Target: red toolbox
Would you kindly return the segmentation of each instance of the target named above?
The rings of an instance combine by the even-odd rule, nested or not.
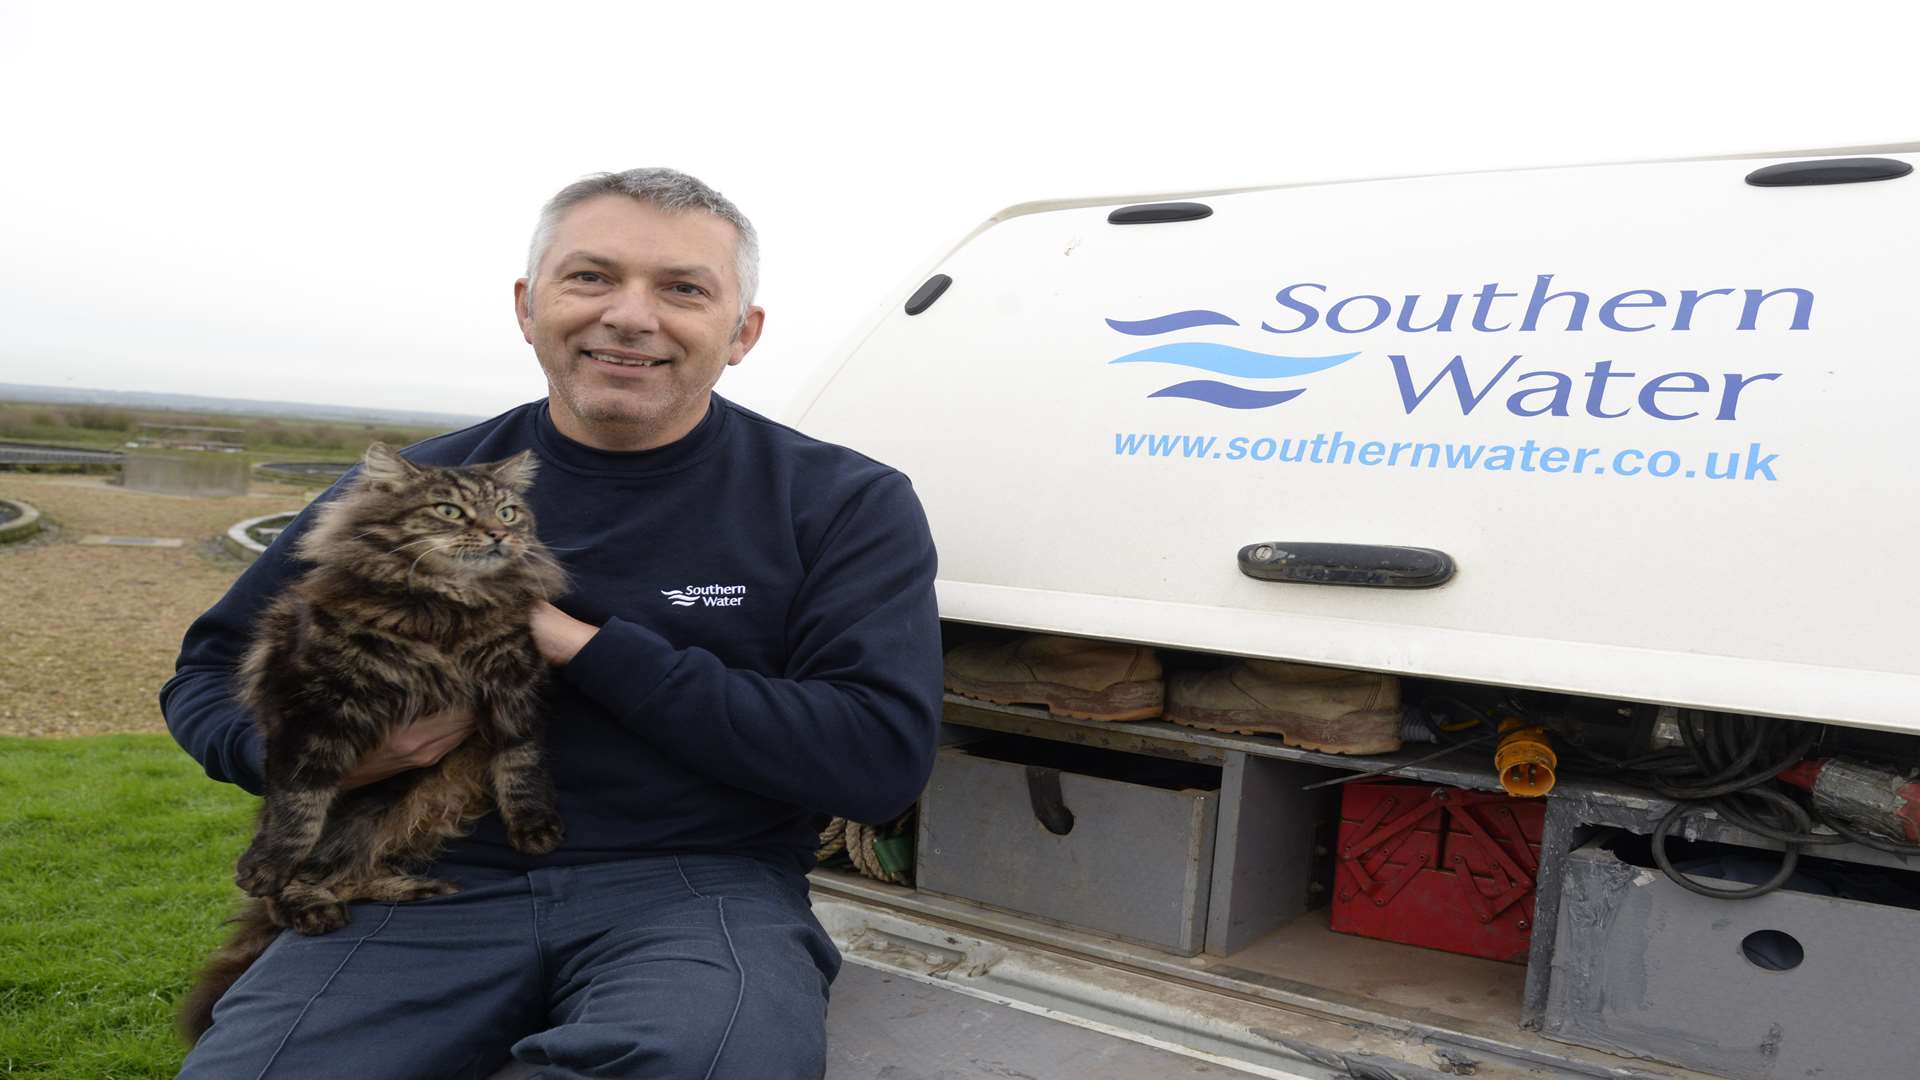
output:
[[[1338,838],[1331,927],[1336,931],[1504,961],[1525,961],[1534,919],[1535,888],[1545,801],[1428,785],[1400,783],[1354,783],[1345,787]]]

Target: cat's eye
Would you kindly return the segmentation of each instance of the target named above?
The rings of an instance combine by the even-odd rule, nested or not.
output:
[[[455,504],[449,503],[440,503],[433,507],[434,511],[443,517],[450,519],[458,519],[463,516],[463,510]]]
[[[511,505],[500,507],[497,514],[499,521],[504,524],[510,524],[515,521],[519,513],[518,509]]]

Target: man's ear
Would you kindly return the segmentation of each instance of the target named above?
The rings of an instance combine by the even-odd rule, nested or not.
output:
[[[727,362],[729,366],[739,364],[759,339],[764,328],[765,310],[758,306],[751,306],[748,311],[734,337],[729,358]]]
[[[374,442],[368,448],[363,459],[363,474],[371,484],[402,483],[420,475],[420,470],[382,442]]]
[[[516,319],[522,331],[524,340],[529,344],[533,344],[533,321],[530,309],[531,298],[530,294],[531,282],[526,278],[520,278],[514,284],[514,303]]]
[[[491,465],[489,469],[496,482],[524,494],[531,486],[538,472],[539,460],[530,449]]]

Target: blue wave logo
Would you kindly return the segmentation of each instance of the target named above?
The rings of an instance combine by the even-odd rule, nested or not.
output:
[[[1155,318],[1130,322],[1111,319],[1105,320],[1111,328],[1125,334],[1140,336],[1154,335],[1201,325],[1224,325],[1239,326],[1238,322],[1225,314],[1208,310],[1190,310],[1173,313]]]
[[[1166,343],[1135,351],[1114,359],[1109,364],[1149,363],[1168,364],[1237,378],[1264,380],[1297,376],[1330,369],[1354,358],[1357,352],[1319,356],[1289,356],[1263,353],[1218,343],[1189,341]],[[1305,389],[1257,390],[1201,378],[1158,389],[1148,397],[1186,398],[1233,409],[1259,409],[1281,404],[1303,394]],[[1111,329],[1132,336],[1151,336],[1202,326],[1240,326],[1232,317],[1212,310],[1194,309],[1136,321],[1104,320]]]

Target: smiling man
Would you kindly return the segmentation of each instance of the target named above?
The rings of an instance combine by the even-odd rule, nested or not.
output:
[[[515,284],[516,309],[522,330],[548,377],[554,424],[568,438],[607,450],[645,450],[673,443],[688,434],[707,414],[711,390],[726,367],[739,363],[759,339],[765,312],[750,303],[757,254],[750,227],[714,213],[690,214],[617,194],[587,198],[541,222],[526,279]]]
[[[548,378],[549,397],[405,452],[430,465],[495,461],[532,448],[543,470],[529,499],[545,541],[568,567],[574,592],[531,613],[535,642],[556,671],[547,695],[547,754],[568,836],[550,856],[520,856],[491,815],[430,870],[463,886],[458,895],[403,905],[353,904],[349,926],[318,938],[285,933],[222,998],[182,1077],[480,1077],[515,1059],[544,1077],[820,1077],[824,1068],[824,1005],[840,958],[808,908],[805,874],[823,815],[881,822],[911,805],[932,767],[941,679],[932,540],[906,477],[853,452],[808,438],[726,401],[711,389],[759,340],[765,313],[754,305],[758,252],[754,229],[732,204],[693,177],[660,168],[590,176],[562,190],[543,210],[514,300],[519,324]],[[304,514],[187,633],[176,674],[160,695],[171,731],[214,778],[261,790],[261,747],[251,719],[233,700],[233,677],[255,615],[304,568],[290,553],[308,519]],[[474,718],[463,711],[419,718],[360,761],[348,783],[401,782],[464,739]]]

